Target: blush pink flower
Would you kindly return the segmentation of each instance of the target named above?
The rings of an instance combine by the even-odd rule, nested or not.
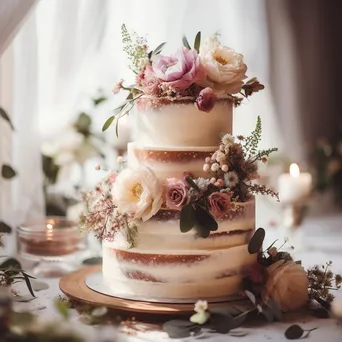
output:
[[[208,199],[209,203],[210,211],[211,212],[213,216],[218,218],[223,216],[223,215],[227,213],[227,212],[230,207],[230,203],[231,197],[229,194],[225,193],[217,192],[215,192],[210,195]]]
[[[114,94],[118,94],[123,86],[122,86],[124,81],[122,78],[114,87],[112,91],[113,91]]]
[[[215,104],[216,98],[216,96],[213,91],[210,87],[207,87],[200,92],[196,100],[195,104],[196,108],[202,111],[206,112],[210,112],[213,108]]]
[[[155,74],[158,78],[166,84],[164,85],[172,88],[177,91],[183,90],[187,88],[192,84],[204,78],[205,76],[205,69],[201,66],[199,57],[195,49],[190,50],[183,47],[177,51],[175,55],[165,56],[158,55],[152,63],[152,67]]]
[[[146,66],[144,70],[144,74],[142,79],[140,83],[142,87],[145,94],[157,96],[159,94],[160,90],[160,81],[156,76],[151,66]]]
[[[174,178],[170,178],[166,180],[166,204],[169,209],[177,210],[181,210],[184,205],[187,204],[188,200],[187,189],[185,185],[181,180]]]

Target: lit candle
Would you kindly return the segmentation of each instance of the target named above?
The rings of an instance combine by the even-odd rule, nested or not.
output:
[[[50,223],[49,222],[46,226],[47,230],[46,228],[46,236],[48,241],[51,241],[53,237],[53,225]]]
[[[310,193],[312,184],[312,178],[311,174],[307,173],[301,173],[297,164],[294,163],[290,165],[289,173],[282,174],[279,178],[278,182],[279,188],[279,193],[280,201],[284,203],[295,203],[300,201],[308,197]]]

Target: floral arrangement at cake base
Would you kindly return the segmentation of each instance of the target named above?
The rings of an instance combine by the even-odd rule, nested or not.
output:
[[[200,336],[201,332],[207,330],[223,334],[229,333],[233,330],[241,326],[247,321],[255,320],[262,316],[268,322],[281,321],[285,313],[306,309],[311,310],[312,314],[318,317],[329,317],[333,300],[335,296],[330,292],[340,289],[342,282],[342,276],[331,271],[332,261],[322,266],[317,265],[307,270],[303,268],[300,261],[295,261],[289,253],[281,250],[283,244],[278,250],[275,246],[276,241],[263,251],[262,246],[265,235],[265,229],[259,228],[250,241],[248,247],[249,253],[257,255],[257,263],[248,269],[246,269],[244,281],[244,288],[241,294],[249,302],[246,304],[239,302],[224,306],[211,308],[206,300],[198,300],[194,306],[194,314],[187,320],[172,320],[163,324],[163,329],[172,338],[183,338],[196,335]],[[308,330],[303,330],[300,326],[293,324],[285,332],[285,338],[290,339],[306,338],[315,328]]]

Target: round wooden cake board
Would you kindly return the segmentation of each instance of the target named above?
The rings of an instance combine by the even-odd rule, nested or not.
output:
[[[175,317],[185,315],[190,315],[193,313],[194,305],[193,303],[168,303],[150,302],[125,299],[107,295],[97,292],[89,288],[86,283],[86,278],[92,274],[100,271],[102,266],[100,265],[96,265],[94,266],[89,266],[68,274],[64,276],[60,279],[59,286],[62,292],[68,297],[78,302],[95,306],[104,306],[127,316],[134,317],[146,320],[150,318],[154,319],[158,316],[159,320],[166,319],[170,319],[171,316]],[[246,300],[238,300],[234,301],[225,301],[213,303],[210,303],[210,307],[233,306],[246,303]]]

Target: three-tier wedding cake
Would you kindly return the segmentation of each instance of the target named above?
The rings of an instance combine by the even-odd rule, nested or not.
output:
[[[184,46],[175,55],[165,56],[160,55],[163,43],[150,53],[142,38],[136,46],[124,39],[131,48],[125,50],[131,54],[132,66],[137,75],[135,86],[126,87],[121,80],[113,91],[128,90],[127,99],[105,123],[104,129],[108,128],[112,122],[127,114],[135,104],[136,140],[128,144],[127,160],[122,164],[122,170],[108,174],[98,188],[85,196],[86,210],[82,215],[82,226],[93,232],[103,240],[103,277],[105,284],[120,296],[130,298],[156,299],[162,301],[195,301],[201,298],[214,301],[237,294],[241,288],[245,272],[256,264],[256,254],[248,254],[248,242],[255,229],[255,206],[254,193],[276,195],[273,191],[254,182],[258,178],[257,161],[265,161],[272,150],[259,151],[257,147],[261,132],[261,123],[259,117],[255,129],[249,137],[232,136],[233,105],[238,106],[244,98],[263,88],[255,77],[244,83],[247,68],[241,55],[230,48],[221,45],[215,36],[208,39],[201,45],[199,32],[192,49],[187,40],[183,39]],[[123,26],[123,38],[129,34]]]

